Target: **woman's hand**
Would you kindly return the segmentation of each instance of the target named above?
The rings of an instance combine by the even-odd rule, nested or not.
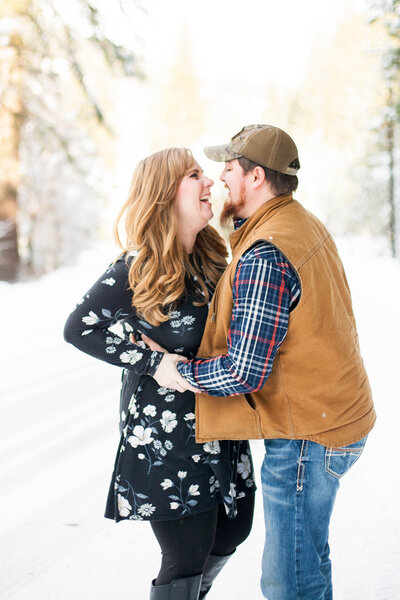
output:
[[[150,338],[144,334],[142,332],[141,337],[142,341],[146,344],[146,346],[152,350],[153,351],[157,351],[165,353],[168,351],[155,342]],[[133,334],[130,334],[129,338],[132,343],[137,343],[135,338]]]

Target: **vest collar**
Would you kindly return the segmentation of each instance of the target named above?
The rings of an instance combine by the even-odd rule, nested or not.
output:
[[[256,212],[251,215],[239,229],[231,233],[230,238],[230,244],[233,252],[243,242],[247,239],[257,225],[262,225],[267,221],[275,214],[277,210],[293,201],[293,194],[288,194],[290,195],[278,196],[267,201],[256,210]]]

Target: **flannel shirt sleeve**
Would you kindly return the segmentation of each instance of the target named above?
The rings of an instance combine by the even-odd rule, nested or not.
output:
[[[212,395],[219,396],[227,396],[257,391],[263,386],[271,371],[276,352],[286,336],[290,311],[300,299],[300,286],[297,275],[281,253],[274,247],[266,242],[262,242],[243,255],[236,270],[233,285],[233,309],[227,341],[228,350],[227,354],[210,359],[195,358],[185,363],[178,363],[178,370],[191,384]]]

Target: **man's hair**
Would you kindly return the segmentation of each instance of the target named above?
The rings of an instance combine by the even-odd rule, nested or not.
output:
[[[277,196],[289,194],[295,191],[298,186],[298,177],[294,175],[287,175],[258,164],[245,157],[239,157],[238,161],[243,170],[244,174],[246,174],[250,172],[257,166],[261,167],[264,171],[266,179],[270,186],[273,193]]]

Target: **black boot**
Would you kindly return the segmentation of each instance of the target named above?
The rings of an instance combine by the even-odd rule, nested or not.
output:
[[[219,573],[234,553],[235,551],[230,554],[225,556],[221,556],[211,555],[209,556],[205,565],[201,585],[200,591],[199,600],[205,598],[211,587],[213,582]]]
[[[202,578],[202,574],[173,580],[170,584],[158,586],[155,585],[153,580],[150,595],[150,600],[198,600]]]

